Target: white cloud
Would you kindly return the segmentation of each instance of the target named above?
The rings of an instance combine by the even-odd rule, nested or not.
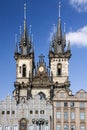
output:
[[[87,0],[69,0],[71,5],[79,12],[87,12]]]
[[[68,41],[69,39],[71,43],[71,45],[83,46],[87,46],[87,26],[84,27],[79,29],[75,32],[71,32],[67,33],[66,37]]]

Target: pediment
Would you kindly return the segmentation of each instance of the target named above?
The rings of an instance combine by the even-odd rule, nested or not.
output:
[[[60,90],[56,91],[54,98],[63,98],[68,97],[69,94],[68,93],[66,90]]]

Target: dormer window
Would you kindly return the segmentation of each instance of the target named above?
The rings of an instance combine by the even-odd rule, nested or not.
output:
[[[26,77],[26,66],[27,65],[23,64],[22,69],[22,76],[25,77]]]
[[[60,76],[61,76],[62,66],[62,64],[60,62],[57,66],[57,75]]]

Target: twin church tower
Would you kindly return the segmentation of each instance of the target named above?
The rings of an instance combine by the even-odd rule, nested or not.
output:
[[[69,60],[71,56],[70,43],[70,42],[66,43],[66,36],[65,29],[63,34],[62,30],[60,14],[60,3],[59,6],[59,14],[57,27],[55,32],[53,35],[48,54],[49,62],[49,67],[47,67],[45,62],[44,60],[44,56],[42,53],[39,57],[39,60],[37,64],[35,62],[35,56],[32,39],[30,35],[28,35],[27,25],[26,20],[26,4],[24,4],[24,28],[23,33],[20,38],[19,44],[16,45],[14,56],[16,63],[16,81],[14,82],[13,99],[12,97],[11,99],[9,95],[5,100],[0,101],[0,130],[87,130],[87,93],[86,91],[82,89],[78,91],[75,95],[73,95],[71,90],[69,89],[70,85],[68,69],[69,69]]]
[[[53,35],[53,36],[48,54],[49,62],[49,69],[48,69],[44,60],[44,56],[41,54],[39,58],[39,62],[35,66],[35,61],[34,56],[35,58],[33,45],[32,41],[31,36],[28,35],[26,19],[26,4],[24,4],[24,30],[22,36],[21,34],[19,45],[16,45],[16,49],[14,55],[14,56],[16,63],[16,80],[14,83],[15,88],[13,92],[13,96],[18,104],[22,102],[26,102],[28,100],[32,98],[36,95],[40,95],[41,98],[45,98],[47,100],[53,100],[54,96],[55,96],[57,91],[61,89],[62,89],[66,90],[70,95],[71,91],[69,88],[70,84],[69,79],[69,75],[68,71],[69,65],[69,60],[71,56],[70,44],[69,42],[66,48],[66,36],[65,31],[63,34],[62,31],[60,13],[60,4],[59,7],[59,13],[57,29],[55,30],[57,30]]]

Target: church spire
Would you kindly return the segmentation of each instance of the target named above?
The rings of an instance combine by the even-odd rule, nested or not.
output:
[[[22,55],[26,55],[30,53],[32,45],[31,44],[31,40],[29,36],[28,35],[27,29],[26,18],[26,2],[24,5],[24,27],[23,34],[20,41],[20,50]]]
[[[27,30],[26,25],[26,2],[24,5],[24,40],[26,36],[26,30],[27,32],[26,28]]]
[[[26,2],[24,5],[24,44],[26,44],[26,40],[28,39],[27,29],[26,20]]]
[[[61,7],[60,3],[61,4],[59,1],[59,17],[60,19],[60,15],[61,11],[60,13],[61,9],[60,11]]]
[[[62,35],[61,22],[61,15],[60,17],[61,9],[61,4],[60,6],[61,3],[59,1],[59,13],[58,22],[57,35],[57,41],[60,45],[60,43],[62,39]]]
[[[64,53],[64,49],[66,45],[66,40],[65,31],[64,33],[64,37],[62,33],[61,19],[61,4],[59,1],[58,12],[58,20],[57,31],[54,38],[53,45],[52,44],[53,49],[52,49],[54,52],[54,54],[63,54]]]
[[[60,4],[62,3],[59,2],[58,10],[59,12],[58,21],[57,30],[54,42],[54,53],[57,54],[62,53],[62,55],[64,51],[63,40],[62,33],[61,20],[61,5]]]

